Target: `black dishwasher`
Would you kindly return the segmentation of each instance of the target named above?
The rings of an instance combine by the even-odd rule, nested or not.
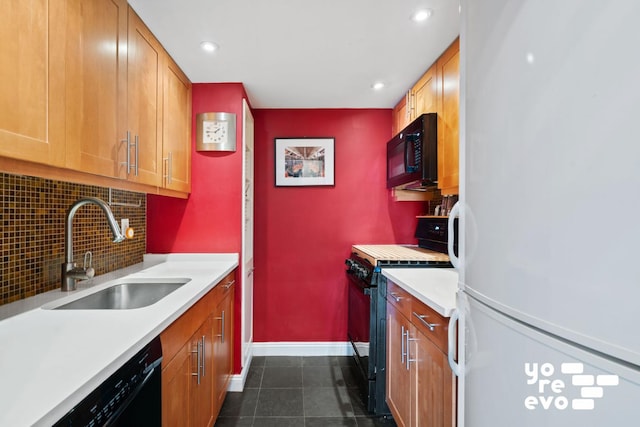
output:
[[[161,426],[161,369],[162,351],[159,337],[155,339],[128,361],[55,424],[54,427],[66,426]]]

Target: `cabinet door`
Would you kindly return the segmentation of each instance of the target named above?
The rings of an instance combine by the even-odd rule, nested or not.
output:
[[[233,372],[233,319],[234,287],[233,282],[229,282],[229,287],[217,306],[215,311],[214,322],[214,347],[215,367],[216,371],[215,376],[215,388],[214,405],[216,414],[224,401],[231,376]],[[223,281],[219,286],[226,286]]]
[[[186,408],[190,408],[192,373],[192,357],[190,343],[184,346],[166,366],[162,369],[162,425],[165,427],[179,427],[191,425],[190,411]]]
[[[190,341],[191,351],[191,383],[190,387],[193,391],[190,401],[191,407],[191,426],[209,426],[213,425],[214,419],[214,412],[211,404],[212,398],[214,377],[213,362],[213,352],[212,321],[210,316],[192,337]]]
[[[163,149],[164,176],[162,185],[166,188],[183,192],[190,192],[191,162],[191,100],[192,84],[172,59],[168,57],[164,74],[164,108],[162,145]]]
[[[116,176],[117,170],[116,150],[122,138],[126,116],[126,56],[127,30],[127,2],[123,0],[99,0],[93,1],[67,0],[59,4],[55,19],[51,22],[53,34],[50,40],[50,60],[57,76],[52,79],[52,91],[62,84],[60,92],[52,95],[51,137],[65,142],[66,168],[107,176]]]
[[[421,78],[414,86],[412,90],[414,103],[415,112],[414,119],[425,113],[437,112],[437,66],[432,66]]]
[[[49,56],[49,42],[53,46],[61,42],[60,26],[56,20],[64,11],[63,2],[49,2],[45,0],[27,0],[23,1],[1,0],[2,12],[0,16],[0,82],[0,155],[13,158],[58,166],[64,166],[64,140],[54,134],[48,129],[49,115],[56,118],[59,126],[61,110],[53,105],[54,95],[59,97],[64,88],[63,72],[64,61],[57,56]]]
[[[407,362],[406,335],[409,331],[408,326],[409,324],[404,317],[396,309],[392,304],[387,303],[387,363],[386,390],[387,394],[386,399],[389,407],[398,426],[405,427],[410,426],[410,412],[411,406],[408,394],[410,389],[410,372],[407,368]]]
[[[410,123],[409,110],[410,106],[409,106],[407,101],[410,95],[408,94],[395,106],[392,112],[392,135],[395,136]]]
[[[459,178],[459,43],[457,39],[437,61],[438,77],[438,186],[443,194],[458,194]]]
[[[411,378],[412,426],[437,427],[455,427],[454,385],[455,381],[454,375],[449,367],[447,357],[438,347],[416,328],[412,328],[410,343]]]
[[[161,179],[161,147],[160,143],[162,132],[162,73],[166,57],[162,47],[135,12],[129,7],[128,35],[127,94],[128,104],[127,121],[127,129],[130,133],[131,147],[124,144],[119,148],[119,156],[121,164],[119,175],[133,181],[145,184],[160,185]],[[126,164],[127,159],[131,160],[128,168]]]

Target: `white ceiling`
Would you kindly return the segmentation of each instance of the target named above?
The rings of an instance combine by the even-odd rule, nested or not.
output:
[[[193,83],[214,82],[243,82],[254,108],[392,108],[459,33],[459,8],[457,0],[128,0],[132,6]],[[433,10],[432,17],[419,25],[410,20],[411,14],[421,6]],[[216,52],[207,54],[200,47],[200,41],[213,41],[220,47]],[[383,81],[387,87],[375,92],[370,86],[376,81]]]

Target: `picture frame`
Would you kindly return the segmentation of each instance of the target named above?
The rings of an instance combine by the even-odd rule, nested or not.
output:
[[[275,183],[277,187],[284,186],[335,186],[335,138],[329,137],[318,138],[314,137],[288,137],[286,138],[275,138]]]

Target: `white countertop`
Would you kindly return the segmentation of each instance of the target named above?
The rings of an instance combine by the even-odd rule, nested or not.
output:
[[[427,305],[444,317],[450,317],[453,311],[456,307],[456,294],[458,287],[458,274],[456,270],[452,268],[382,268],[382,275],[389,279],[405,290],[413,296]]]
[[[12,426],[51,425],[59,419],[204,295],[238,265],[238,254],[172,254],[168,255],[145,255],[144,262],[135,266],[79,283],[77,291],[66,293],[56,290],[5,306],[0,308],[0,334],[0,426]],[[191,278],[189,282],[156,303],[142,308],[126,310],[50,310],[40,306],[53,307],[109,286],[114,279],[123,275],[129,278]]]

